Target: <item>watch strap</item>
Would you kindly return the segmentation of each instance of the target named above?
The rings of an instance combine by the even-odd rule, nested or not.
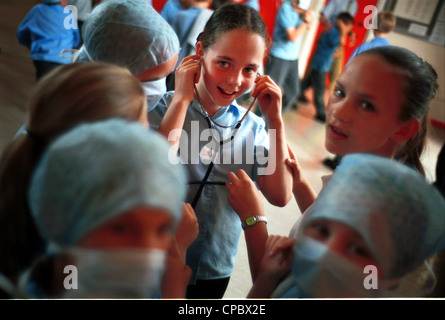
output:
[[[260,222],[263,222],[267,224],[267,217],[265,216],[249,216],[243,221],[242,222],[242,226],[243,230],[247,228],[247,227],[251,227],[255,225]]]

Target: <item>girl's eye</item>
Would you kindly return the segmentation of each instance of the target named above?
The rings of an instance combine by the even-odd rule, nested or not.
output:
[[[345,96],[344,92],[340,89],[336,88],[333,93],[334,93],[335,96],[342,98],[346,97]]]
[[[356,243],[352,243],[349,245],[349,249],[351,253],[357,256],[358,256],[366,258],[371,258],[371,256],[369,252],[366,248],[359,244]]]
[[[219,61],[218,64],[220,67],[227,68],[229,65],[229,63],[225,61]]]
[[[253,75],[254,73],[255,77],[257,72],[254,68],[245,68],[245,72],[249,74],[249,75]]]
[[[158,235],[162,236],[166,235],[170,235],[172,232],[172,228],[171,224],[163,224],[159,226],[157,230],[158,234]]]
[[[322,240],[327,238],[328,236],[329,238],[330,231],[328,227],[325,224],[316,222],[317,223],[314,222],[308,226],[307,233],[309,235],[317,240]]]
[[[325,226],[321,224],[319,224],[314,226],[319,235],[323,236],[325,237],[329,235],[329,229]]]
[[[361,108],[367,111],[374,111],[376,110],[373,104],[372,104],[368,102],[364,101],[362,102],[361,103]]]
[[[124,224],[117,223],[112,225],[111,224],[110,228],[113,232],[117,233],[122,234],[126,233],[130,231],[130,227],[128,225]]]

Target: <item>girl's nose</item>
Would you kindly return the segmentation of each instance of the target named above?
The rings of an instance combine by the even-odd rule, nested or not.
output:
[[[345,255],[345,251],[347,247],[345,236],[340,232],[336,233],[334,233],[330,235],[329,239],[327,239],[326,244],[331,250],[341,255]]]
[[[229,79],[228,79],[230,84],[234,86],[241,86],[243,79],[242,72],[240,71],[235,71],[230,75]]]
[[[354,109],[353,102],[348,99],[344,99],[343,101],[336,103],[333,107],[333,114],[336,119],[343,122],[349,122],[351,121]]]
[[[137,240],[138,243],[135,245],[140,248],[152,249],[156,248],[161,249],[162,246],[158,238],[153,230],[150,230],[146,232],[141,232]]]

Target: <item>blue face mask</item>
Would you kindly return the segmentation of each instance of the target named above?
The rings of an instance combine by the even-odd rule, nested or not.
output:
[[[142,85],[144,90],[147,97],[147,104],[148,112],[152,111],[158,104],[161,99],[166,92],[167,90],[166,83],[166,79],[165,77],[154,81],[151,81],[141,82]]]
[[[294,251],[293,274],[297,287],[299,288],[303,297],[320,298],[345,298],[368,297],[377,297],[381,295],[382,289],[387,288],[386,281],[379,280],[378,289],[366,289],[364,285],[364,281],[367,275],[360,267],[333,251],[326,245],[307,236],[303,236],[297,243]]]
[[[64,298],[116,298],[120,299],[125,298],[137,299],[144,298],[160,298],[161,290],[161,283],[165,269],[166,257],[166,252],[158,249],[112,249],[106,250],[88,249],[77,247],[73,247],[68,250],[69,254],[75,258],[75,265],[77,269],[78,279],[77,289],[66,290]]]

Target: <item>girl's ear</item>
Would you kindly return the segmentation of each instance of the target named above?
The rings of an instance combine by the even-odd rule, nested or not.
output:
[[[198,41],[196,44],[196,53],[194,54],[201,56],[201,58],[204,54],[204,50],[203,45],[201,41]]]
[[[411,119],[403,124],[402,126],[392,137],[393,141],[399,143],[404,142],[412,138],[419,131],[420,127],[421,124],[419,119]]]

